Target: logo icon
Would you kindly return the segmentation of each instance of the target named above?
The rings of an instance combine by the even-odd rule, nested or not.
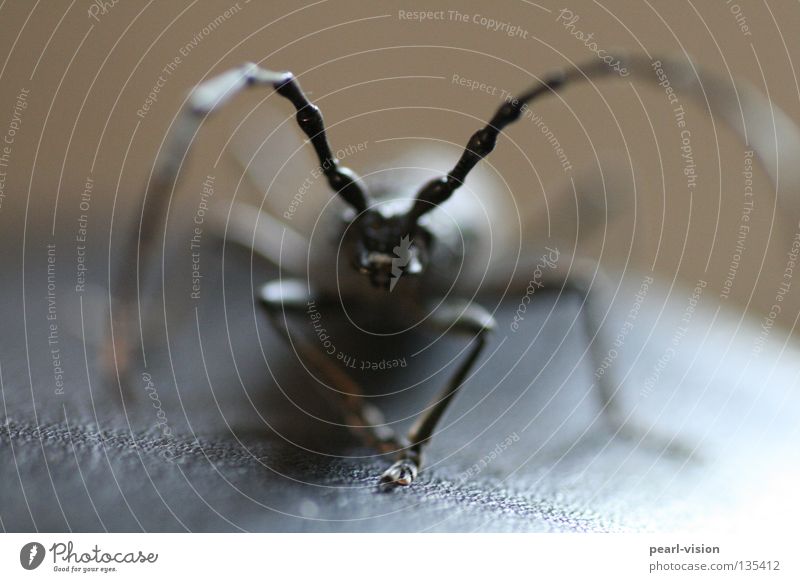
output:
[[[45,549],[43,545],[37,542],[29,542],[23,546],[20,552],[20,562],[23,568],[27,570],[32,570],[41,565],[45,557]]]
[[[391,268],[390,292],[393,290],[403,272],[403,268],[407,266],[411,259],[411,253],[410,248],[412,242],[409,235],[407,235],[401,238],[400,245],[394,247],[393,251],[396,256],[392,259]]]

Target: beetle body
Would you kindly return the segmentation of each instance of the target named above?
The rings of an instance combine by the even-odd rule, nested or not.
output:
[[[545,77],[524,93],[501,104],[485,126],[474,132],[454,165],[445,174],[434,156],[427,154],[364,180],[340,164],[329,146],[320,109],[308,101],[292,73],[267,71],[251,62],[198,85],[189,96],[188,106],[175,124],[166,155],[149,187],[147,218],[141,222],[155,229],[176,180],[184,156],[203,118],[245,87],[269,87],[295,107],[297,123],[312,146],[332,196],[320,196],[316,213],[306,206],[308,230],[280,221],[281,212],[265,213],[262,208],[237,202],[226,216],[221,232],[278,265],[282,276],[262,287],[259,294],[271,323],[285,337],[298,356],[328,379],[346,424],[368,444],[385,453],[394,453],[398,460],[381,476],[381,486],[409,485],[417,476],[424,448],[453,397],[466,380],[496,324],[491,312],[480,306],[476,298],[487,289],[509,287],[518,264],[526,278],[531,256],[537,256],[535,237],[511,226],[522,224],[498,199],[502,187],[479,179],[478,163],[496,147],[501,130],[524,116],[530,102],[563,89],[572,82],[615,74],[600,60],[583,67],[559,71]],[[398,333],[419,326],[461,335],[469,340],[463,357],[440,392],[424,410],[406,438],[397,437],[374,406],[363,400],[358,384],[316,347],[289,334],[289,314],[302,314],[309,302],[338,302],[356,326],[372,334]],[[779,165],[793,186],[800,182],[795,158],[800,150],[800,133],[794,123],[750,85],[731,83],[681,60],[653,60],[641,56],[624,59],[628,71],[653,83],[671,79],[673,90],[719,109],[723,118],[752,145],[776,184]],[[610,348],[599,329],[606,316],[603,303],[597,301],[597,282],[601,277],[597,265],[579,268],[578,261],[566,260],[553,271],[556,288],[578,291],[583,297],[584,317],[595,363],[599,363]],[[605,413],[620,421],[617,431],[624,431],[627,421],[613,402],[618,385],[606,374],[596,382]],[[142,232],[142,256],[152,255],[152,232]],[[122,298],[128,307],[139,300],[139,287]],[[784,202],[797,209],[795,191]],[[764,112],[769,110],[773,125],[766,128]],[[139,257],[139,240],[132,248],[136,253],[129,265]],[[576,203],[581,188],[572,183]]]

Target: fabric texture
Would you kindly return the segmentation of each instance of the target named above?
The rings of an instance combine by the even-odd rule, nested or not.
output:
[[[690,293],[651,291],[612,365],[622,385],[617,396],[624,411],[652,433],[644,439],[618,433],[602,412],[582,318],[583,299],[576,294],[538,293],[515,334],[508,330],[520,301],[511,295],[498,304],[498,327],[476,369],[446,415],[426,454],[427,464],[412,487],[379,493],[376,480],[390,460],[358,445],[322,399],[308,376],[254,305],[247,259],[235,261],[224,279],[207,279],[208,297],[198,305],[180,300],[182,289],[171,289],[167,343],[157,325],[146,334],[148,365],[136,361],[128,377],[118,380],[104,368],[103,318],[90,316],[93,308],[103,309],[102,294],[60,302],[58,347],[65,381],[62,393],[56,393],[43,295],[30,293],[25,322],[12,297],[6,302],[2,348],[3,423],[0,427],[0,523],[5,531],[674,531],[749,529],[792,518],[792,512],[775,511],[800,474],[797,450],[797,349],[775,330],[766,349],[755,355],[752,348],[759,327],[701,305],[675,347],[676,326]],[[374,400],[397,426],[407,428],[429,397],[439,390],[465,343],[453,337],[391,373],[364,372],[357,376],[366,386],[399,393]],[[627,318],[639,284],[630,280],[616,295],[602,330],[616,336]],[[693,455],[667,454],[657,443],[675,436]],[[343,337],[340,348],[379,357],[381,345],[351,346]],[[662,369],[655,366],[671,345],[676,353]],[[414,344],[391,346],[414,354]],[[36,290],[36,274],[26,284]]]

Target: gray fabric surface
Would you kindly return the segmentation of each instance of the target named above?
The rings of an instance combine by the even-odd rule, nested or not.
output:
[[[388,494],[378,493],[375,482],[388,461],[360,448],[344,430],[329,423],[339,422],[259,312],[254,315],[247,255],[231,250],[223,300],[221,277],[212,275],[203,283],[208,292],[199,306],[183,300],[185,288],[169,288],[169,350],[158,325],[148,331],[148,366],[172,436],[165,439],[143,382],[141,361],[120,385],[101,366],[103,293],[80,297],[64,289],[58,302],[59,340],[66,383],[64,395],[55,395],[48,343],[43,268],[30,271],[24,320],[19,284],[5,298],[1,354],[3,421],[0,430],[0,519],[6,531],[665,531],[753,527],[765,519],[763,501],[797,485],[798,360],[796,347],[784,344],[785,333],[775,328],[764,351],[754,358],[752,348],[759,326],[728,312],[716,313],[712,301],[704,298],[676,352],[646,399],[640,389],[673,337],[690,292],[677,288],[668,299],[654,288],[612,368],[624,382],[619,398],[640,423],[696,449],[692,458],[664,454],[659,447],[617,435],[600,413],[581,315],[580,296],[539,293],[517,334],[508,332],[519,298],[508,297],[497,312],[499,327],[476,372],[453,405],[427,453],[428,463],[414,486]],[[378,400],[390,419],[407,428],[410,418],[445,381],[439,367],[457,354],[464,344],[457,338],[439,344],[407,368],[389,373],[364,372],[359,378],[383,392],[424,379],[418,388]],[[632,274],[616,297],[604,330],[616,336],[630,308],[641,279]],[[467,479],[460,477],[511,435],[518,438]],[[342,347],[378,356],[385,345],[348,345],[342,337]],[[410,354],[418,344],[395,344],[390,349]]]

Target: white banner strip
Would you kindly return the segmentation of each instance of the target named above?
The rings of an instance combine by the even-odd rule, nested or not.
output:
[[[666,580],[800,580],[794,543],[777,532],[775,536],[741,537],[683,533],[666,535],[632,534],[5,534],[0,537],[0,572],[3,580],[89,579],[94,580],[166,580],[171,576],[202,580],[269,580],[318,579],[327,582],[390,579],[409,580],[559,580],[563,579]]]

